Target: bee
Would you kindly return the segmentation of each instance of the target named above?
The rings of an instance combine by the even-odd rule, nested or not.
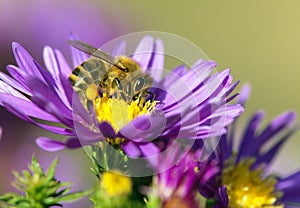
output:
[[[79,40],[69,40],[68,42],[74,47],[92,56],[91,57],[73,70],[69,78],[83,105],[87,108],[87,102],[95,100],[97,97],[105,95],[109,97],[115,97],[124,100],[129,103],[136,100],[140,100],[146,97],[150,94],[154,96],[149,90],[153,83],[153,80],[149,74],[142,72],[141,66],[131,58],[127,56],[119,56],[115,57],[105,52]]]

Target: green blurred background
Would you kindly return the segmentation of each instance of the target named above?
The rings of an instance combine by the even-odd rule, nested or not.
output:
[[[110,2],[98,1],[93,1],[102,9],[104,20],[108,22],[111,27],[122,27],[122,29],[116,32],[115,36],[133,32],[148,30],[153,31],[164,31],[182,36],[193,42],[205,52],[209,57],[218,63],[217,71],[230,67],[235,80],[240,80],[242,84],[248,81],[253,87],[251,98],[247,104],[245,114],[241,120],[245,122],[246,118],[257,109],[264,109],[267,113],[267,120],[288,109],[294,109],[300,114],[300,36],[300,1],[296,0],[281,1],[283,0],[243,1],[234,0],[218,1],[214,0],[208,1],[172,1],[168,0],[162,1],[156,0],[148,1],[126,0],[115,0]],[[287,173],[300,167],[300,134],[298,133],[286,144],[274,166],[275,170],[282,173]],[[70,154],[69,159],[76,155],[78,159],[78,166],[87,161],[82,152],[77,150],[73,152],[67,151],[59,154]],[[34,129],[33,136],[42,135],[46,132]],[[35,145],[33,138],[27,145]],[[80,175],[89,174],[88,170]],[[50,154],[35,150],[41,154]],[[5,162],[1,162],[1,170]],[[86,31],[80,31],[81,35]],[[24,44],[30,46],[30,42]],[[62,6],[65,1],[61,1]]]

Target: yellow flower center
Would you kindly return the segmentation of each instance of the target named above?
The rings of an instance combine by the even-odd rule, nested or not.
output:
[[[263,166],[252,171],[251,167],[254,161],[253,159],[246,159],[235,165],[233,160],[228,160],[222,175],[222,184],[227,186],[228,195],[229,199],[229,208],[260,208],[264,207],[269,208],[283,208],[283,205],[275,205],[276,200],[281,197],[281,193],[275,189],[277,181],[274,177],[270,176],[266,177],[263,176]]]
[[[106,192],[109,196],[115,196],[126,195],[130,194],[132,190],[132,186],[131,179],[128,177],[123,175],[118,171],[113,172],[109,171],[103,173],[101,181],[101,186]]]
[[[156,101],[151,101],[149,100],[145,102],[143,99],[138,99],[129,103],[122,99],[110,98],[104,95],[103,97],[97,97],[94,102],[95,109],[97,120],[101,122],[105,121],[111,124],[115,131],[117,132],[123,127],[138,116],[152,112],[155,108],[156,104]],[[122,139],[118,138],[113,141],[109,137],[107,142],[119,145]]]

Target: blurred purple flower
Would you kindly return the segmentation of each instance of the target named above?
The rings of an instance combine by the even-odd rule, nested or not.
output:
[[[0,43],[0,66],[2,70],[6,65],[14,62],[10,49],[11,42],[15,41],[24,43],[26,48],[30,50],[32,55],[40,62],[41,58],[40,53],[45,44],[55,48],[60,48],[63,53],[67,53],[69,48],[66,42],[71,32],[74,32],[87,41],[95,45],[101,45],[127,31],[130,15],[126,14],[120,18],[107,12],[107,7],[111,6],[108,2],[94,0],[76,1],[67,0],[63,1],[55,0],[44,0],[46,1],[32,0],[21,1],[13,0],[2,0],[0,3],[0,32],[1,36]],[[118,14],[122,8],[114,7],[114,12]]]
[[[261,126],[264,116],[263,111],[259,111],[253,115],[245,129],[242,137],[237,152],[234,151],[234,139],[236,139],[236,132],[237,126],[234,124],[230,126],[228,133],[222,136],[219,142],[217,152],[211,158],[219,160],[219,166],[222,172],[209,182],[211,186],[211,192],[207,191],[207,196],[212,197],[219,186],[224,185],[227,187],[230,207],[239,207],[244,208],[269,206],[270,207],[294,207],[296,203],[300,203],[300,171],[284,178],[272,175],[268,169],[271,163],[283,145],[297,129],[295,125],[296,116],[295,112],[287,111],[273,119],[265,128],[261,130]],[[248,85],[241,90],[241,97],[246,98],[239,100],[243,105],[249,96],[250,90]]]
[[[226,186],[223,186],[219,188],[218,189],[216,196],[216,203],[213,208],[227,208],[228,206],[228,200],[229,202],[227,191]]]
[[[54,133],[69,137],[66,142],[57,141],[47,138],[39,138],[37,142],[40,147],[50,151],[60,150],[66,147],[70,148],[81,147],[80,141],[87,145],[97,141],[102,141],[108,138],[112,139],[123,138],[121,145],[124,151],[132,156],[147,155],[155,153],[157,150],[154,144],[149,140],[155,139],[164,141],[178,137],[193,140],[222,134],[226,131],[225,127],[235,119],[244,109],[238,104],[228,104],[236,95],[229,96],[238,83],[231,84],[232,78],[228,70],[211,75],[212,70],[216,66],[215,62],[199,60],[188,71],[184,66],[178,67],[162,78],[162,71],[164,63],[162,42],[146,36],[138,45],[132,58],[140,64],[143,70],[148,72],[154,79],[154,86],[151,90],[156,94],[155,103],[155,111],[147,109],[147,113],[136,117],[117,131],[110,122],[103,121],[96,123],[101,131],[92,131],[90,127],[95,126],[94,119],[90,117],[74,92],[68,78],[73,68],[87,59],[87,55],[77,50],[72,49],[73,67],[69,66],[60,51],[46,47],[43,52],[46,69],[36,62],[26,50],[17,43],[13,43],[13,50],[18,67],[10,65],[6,68],[12,77],[0,72],[0,93],[0,104],[14,114],[26,121],[34,124]],[[120,44],[115,51],[124,51],[124,45]],[[101,108],[98,114],[102,113]]]
[[[219,171],[216,161],[208,160],[205,162],[199,162],[199,158],[201,157],[201,150],[199,149],[195,152],[189,150],[191,149],[182,149],[178,143],[174,143],[169,147],[173,150],[161,154],[159,159],[155,162],[148,157],[149,161],[157,173],[153,178],[153,184],[148,194],[150,199],[149,203],[157,202],[158,200],[161,205],[160,207],[177,207],[198,208],[200,203],[198,192],[208,181],[212,177]],[[220,204],[224,203],[220,199]]]

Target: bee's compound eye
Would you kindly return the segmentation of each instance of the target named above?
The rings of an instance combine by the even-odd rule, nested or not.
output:
[[[139,77],[136,81],[134,85],[134,89],[136,93],[137,92],[139,91],[144,87],[145,81],[143,77]]]
[[[128,82],[126,85],[125,91],[127,95],[131,96],[131,83]]]

